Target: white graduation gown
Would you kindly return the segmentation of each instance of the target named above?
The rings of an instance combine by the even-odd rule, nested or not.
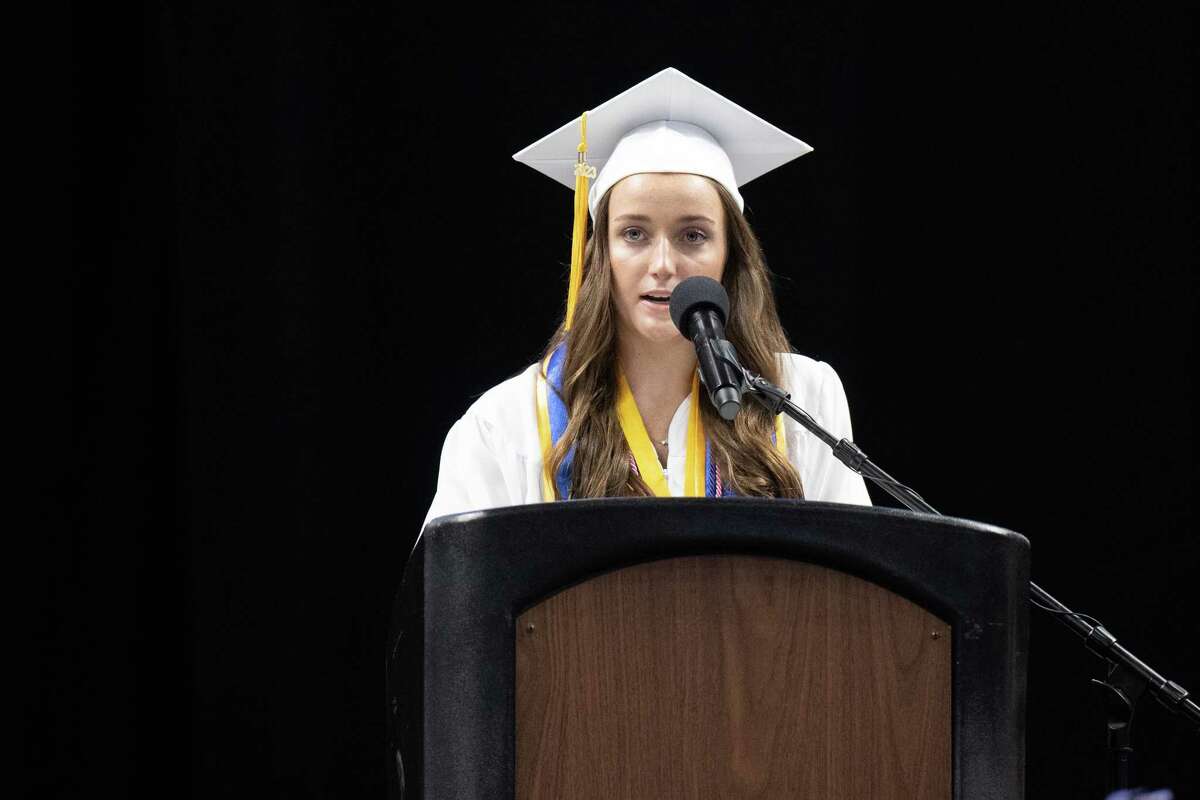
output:
[[[542,501],[542,456],[535,412],[535,377],[540,364],[535,363],[519,374],[491,388],[475,402],[447,433],[441,457],[437,491],[424,521],[454,513]],[[800,475],[806,500],[871,505],[863,479],[835,459],[829,448],[788,417],[784,421],[788,457]],[[848,405],[840,379],[828,364],[797,354],[781,355],[784,369],[782,384],[793,400],[836,437],[852,439]],[[677,409],[669,426],[667,476],[671,496],[682,496],[685,466],[685,443],[691,399],[689,395]]]

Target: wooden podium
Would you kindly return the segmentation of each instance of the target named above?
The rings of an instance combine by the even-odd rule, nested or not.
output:
[[[900,798],[1018,798],[1023,795],[1028,542],[1017,534],[971,521],[835,504],[741,499],[615,499],[520,506],[441,518],[428,525],[405,570],[389,641],[387,669],[393,797],[408,798]]]

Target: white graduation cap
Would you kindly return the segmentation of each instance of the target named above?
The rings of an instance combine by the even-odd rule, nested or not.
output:
[[[648,172],[692,173],[708,177],[722,185],[744,211],[744,203],[738,187],[812,150],[810,146],[673,68],[666,68],[514,154],[514,158],[576,191],[570,283],[565,326],[570,327],[582,272],[582,256],[588,215],[594,219],[597,204],[606,191],[626,176]]]
[[[794,137],[677,70],[668,67],[588,112],[586,161],[599,171],[588,195],[588,207],[593,220],[597,202],[610,187],[628,175],[646,172],[678,172],[706,175],[724,186],[744,210],[738,187],[812,150],[806,143]],[[512,156],[571,189],[575,187],[580,125],[578,117]]]

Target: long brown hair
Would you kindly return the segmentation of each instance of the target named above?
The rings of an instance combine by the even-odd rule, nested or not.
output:
[[[562,396],[570,415],[567,428],[546,459],[552,476],[575,445],[571,471],[571,497],[647,496],[653,493],[631,467],[628,448],[615,408],[617,351],[616,326],[608,236],[609,189],[596,206],[594,229],[584,251],[584,274],[575,309],[566,360],[562,374]],[[776,354],[792,352],[776,311],[769,270],[757,238],[730,194],[716,182],[706,178],[717,191],[724,209],[729,248],[722,281],[730,300],[730,319],[725,332],[746,368],[779,385],[780,367]],[[710,402],[701,402],[702,421],[724,483],[742,496],[803,498],[800,476],[773,444],[774,418],[758,402],[745,403],[732,425],[721,419]],[[544,354],[551,354],[568,335],[561,324]]]

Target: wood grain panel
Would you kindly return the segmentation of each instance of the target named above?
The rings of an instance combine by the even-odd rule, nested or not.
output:
[[[641,564],[600,576],[554,595],[520,615],[516,631],[516,795],[519,800],[609,798],[949,798],[951,791],[951,641],[947,625],[924,609],[872,583],[825,568],[792,561],[745,556],[699,556]]]

